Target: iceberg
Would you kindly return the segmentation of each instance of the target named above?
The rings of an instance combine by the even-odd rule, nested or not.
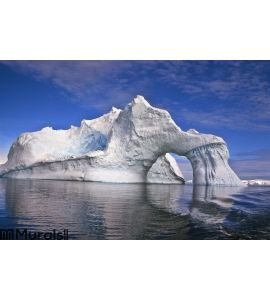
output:
[[[193,170],[193,183],[203,185],[224,185],[235,186],[243,184],[228,164],[229,153],[225,141],[220,137],[209,134],[203,134],[193,129],[184,132],[176,124],[166,110],[153,107],[142,96],[138,96],[122,110],[114,108],[107,114],[93,120],[83,120],[80,127],[72,127],[67,130],[54,130],[48,127],[36,132],[24,133],[14,142],[8,154],[8,161],[0,167],[0,177],[19,178],[94,181],[124,183],[184,183],[184,177],[176,161],[169,153],[174,153],[181,156],[185,156],[190,160]]]

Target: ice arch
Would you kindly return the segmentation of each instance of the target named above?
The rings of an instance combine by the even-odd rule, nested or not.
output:
[[[115,125],[112,129],[112,133],[107,150],[108,157],[106,159],[111,160],[115,149],[120,149],[121,153],[118,157],[122,165],[132,166],[143,176],[157,159],[168,152],[187,157],[191,163],[193,170],[193,180],[194,184],[210,185],[241,185],[241,181],[230,167],[228,163],[228,159],[229,155],[226,143],[222,138],[209,134],[202,134],[193,129],[186,132],[182,131],[175,123],[167,111],[152,107],[142,96],[138,96],[120,113]],[[145,180],[142,176],[141,181]]]

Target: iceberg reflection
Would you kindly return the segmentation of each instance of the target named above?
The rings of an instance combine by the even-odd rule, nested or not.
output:
[[[198,222],[202,225],[197,231],[201,237],[204,225],[223,223],[234,204],[232,195],[240,192],[242,188],[232,187],[223,187],[152,184],[113,184],[90,182],[31,180],[0,179],[0,228],[12,227],[19,228],[28,228],[33,230],[46,231],[55,229],[59,230],[68,229],[71,238],[78,239],[160,239],[164,238],[187,239],[192,238],[190,231]]]

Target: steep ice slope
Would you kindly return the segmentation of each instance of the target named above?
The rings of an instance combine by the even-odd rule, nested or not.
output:
[[[175,160],[175,159],[168,153],[158,158],[156,162],[153,164],[151,168],[147,174],[147,182],[152,183],[162,183],[166,184],[175,183],[181,184],[185,183],[184,177],[178,165]]]
[[[192,162],[195,184],[217,185],[239,185],[243,184],[228,165],[228,153],[226,144],[222,138],[212,135],[199,133],[195,130],[184,132],[176,125],[167,111],[152,107],[142,96],[138,96],[121,111],[115,111],[113,119],[106,128],[106,134],[102,131],[103,125],[94,131],[95,145],[104,145],[99,148],[91,146],[88,129],[86,134],[74,139],[69,137],[67,139],[63,138],[64,146],[62,142],[50,141],[46,138],[38,138],[33,134],[29,134],[27,142],[16,142],[9,154],[9,162],[0,169],[3,176],[22,178],[63,179],[69,179],[112,182],[146,182],[149,170],[159,157],[169,152],[185,156]],[[51,142],[50,148],[55,151],[47,151],[48,147],[44,145]],[[42,153],[42,147],[47,148]],[[69,130],[81,130],[73,128]],[[164,164],[167,168],[169,164]]]

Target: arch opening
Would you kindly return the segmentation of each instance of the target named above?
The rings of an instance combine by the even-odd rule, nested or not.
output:
[[[174,153],[170,153],[172,156],[176,161],[180,169],[183,174],[185,181],[186,184],[192,183],[193,181],[193,169],[191,164],[188,158],[187,157],[178,155]]]
[[[192,168],[190,163],[187,158],[186,161],[182,160],[178,155],[171,153],[166,153],[166,154],[159,156],[155,162],[151,166],[148,170],[146,174],[146,182],[151,183],[179,184],[186,184],[186,177],[190,181],[187,183],[191,183],[192,173]],[[182,171],[182,168],[179,164],[177,160],[181,160],[182,165],[184,163],[185,176]]]

